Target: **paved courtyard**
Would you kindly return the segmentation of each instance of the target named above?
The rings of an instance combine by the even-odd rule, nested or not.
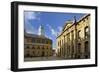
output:
[[[38,57],[30,58],[26,58],[23,60],[27,62],[28,61],[43,61],[56,60],[63,60],[64,58],[59,57],[55,56],[52,56],[48,57]]]

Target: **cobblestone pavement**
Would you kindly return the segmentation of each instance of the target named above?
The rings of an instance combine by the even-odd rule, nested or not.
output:
[[[51,56],[49,57],[39,57],[29,58],[25,58],[24,61],[43,61],[56,60],[64,60],[64,58],[59,57],[55,56]]]

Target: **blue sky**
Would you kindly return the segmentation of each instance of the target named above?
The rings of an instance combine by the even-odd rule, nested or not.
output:
[[[45,32],[45,36],[51,39],[52,39],[53,43],[53,48],[56,48],[55,44],[56,46],[56,39],[57,35],[61,32],[63,25],[64,27],[65,22],[69,21],[70,20],[74,20],[74,16],[76,16],[76,20],[78,20],[83,16],[86,14],[78,13],[66,13],[52,12],[45,12],[31,11],[24,11],[24,27],[27,33],[35,34],[39,34],[39,29],[40,25],[43,25]]]

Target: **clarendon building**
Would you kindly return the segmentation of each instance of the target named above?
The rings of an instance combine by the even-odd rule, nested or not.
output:
[[[65,24],[62,31],[60,35],[58,35],[57,40],[57,56],[68,59],[80,59],[84,58],[82,59],[90,58],[90,14],[88,14],[84,16],[77,21],[76,22],[76,17],[74,17],[74,22],[72,21],[65,22],[67,23]]]
[[[44,32],[44,30],[42,26],[41,27],[41,31],[40,29],[41,34],[39,35],[26,33],[24,30],[24,56],[25,58],[36,57],[45,57],[52,56],[53,55],[52,44],[52,40],[46,37],[43,32]]]

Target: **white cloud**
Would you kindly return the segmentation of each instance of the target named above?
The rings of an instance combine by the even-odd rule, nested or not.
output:
[[[27,30],[27,33],[32,34],[34,34],[31,30]]]
[[[51,39],[53,38],[45,34],[46,37],[50,39]]]
[[[52,34],[56,36],[57,34],[57,32],[53,29],[51,29]]]
[[[47,28],[48,26],[50,30],[52,35],[57,36],[57,31],[56,31],[48,24],[47,23]]]
[[[41,26],[39,26],[38,33],[38,35],[41,35]]]
[[[26,22],[25,27],[24,27],[27,33],[33,33],[34,31],[34,29],[32,25],[27,21]]]
[[[62,27],[60,26],[58,26],[57,30],[58,28],[58,32],[57,35],[61,34],[62,30]]]
[[[25,12],[25,18],[28,19],[36,19],[36,16],[34,12]]]
[[[29,20],[40,20],[39,15],[41,13],[37,12],[33,12],[29,11],[31,12],[26,12],[24,13],[25,17],[25,29],[27,33],[37,34],[35,33],[37,33],[35,29],[32,25],[32,22],[31,24]]]
[[[58,29],[61,33],[62,30],[62,27],[60,26],[59,25]]]
[[[35,19],[39,20],[41,19],[37,16],[41,13],[33,12],[29,11],[31,12],[25,12],[25,19],[31,20],[35,20]]]

